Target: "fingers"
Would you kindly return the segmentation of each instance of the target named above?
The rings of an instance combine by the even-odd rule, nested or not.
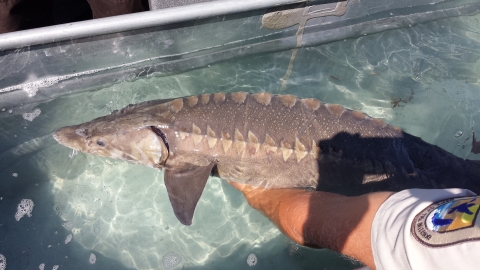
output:
[[[227,180],[228,183],[237,189],[241,191],[245,188],[246,184],[242,184],[240,183]]]
[[[250,185],[236,182],[230,181],[227,182],[240,191],[244,193],[244,195],[248,195],[246,194],[250,193],[255,190],[264,190],[261,188]]]
[[[240,183],[236,182],[228,181],[230,184],[243,193],[248,202],[252,207],[257,208],[257,206],[262,199],[262,194],[271,191],[260,187],[257,187],[247,184]]]

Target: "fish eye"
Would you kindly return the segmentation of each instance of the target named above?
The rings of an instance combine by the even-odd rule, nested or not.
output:
[[[104,141],[100,140],[99,140],[95,143],[98,143],[96,144],[102,147],[106,146],[105,145]]]

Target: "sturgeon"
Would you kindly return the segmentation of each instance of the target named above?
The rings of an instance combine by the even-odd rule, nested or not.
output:
[[[397,191],[408,188],[467,188],[480,193],[480,166],[477,161],[464,160],[382,121],[368,116],[362,112],[350,110],[336,104],[325,104],[314,98],[300,99],[291,95],[274,95],[265,92],[252,94],[237,92],[228,94],[220,93],[186,97],[169,100],[155,100],[127,106],[110,114],[79,125],[64,127],[54,133],[54,138],[61,144],[86,153],[124,160],[158,169],[165,169],[164,180],[175,215],[182,224],[190,225],[200,196],[213,169],[223,179],[266,188],[309,188],[351,195],[383,190]]]

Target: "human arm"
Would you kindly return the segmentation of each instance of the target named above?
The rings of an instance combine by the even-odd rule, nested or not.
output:
[[[302,190],[298,189],[264,189],[237,183],[229,182],[236,188],[243,192],[250,205],[264,214],[285,234],[299,244],[312,247],[328,248],[359,260],[371,268],[375,269],[371,244],[371,229],[374,216],[381,204],[393,193],[389,192],[377,192],[354,197],[349,197],[327,192]]]

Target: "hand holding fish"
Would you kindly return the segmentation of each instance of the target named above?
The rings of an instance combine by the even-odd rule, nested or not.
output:
[[[359,260],[371,268],[375,270],[371,242],[371,229],[373,218],[381,205],[393,192],[377,192],[354,197],[349,197],[333,193],[317,191],[312,191],[297,189],[266,189],[229,181],[230,184],[242,192],[251,206],[264,214],[286,235],[299,244],[315,248],[328,248]]]

